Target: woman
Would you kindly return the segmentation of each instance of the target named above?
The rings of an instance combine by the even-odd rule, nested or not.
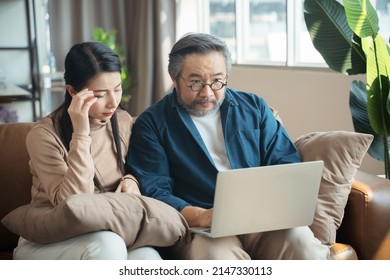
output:
[[[85,42],[76,45],[71,48],[65,59],[65,75],[66,91],[64,103],[50,115],[42,119],[32,130],[29,134],[26,141],[27,147],[30,157],[30,168],[33,176],[32,197],[32,202],[45,202],[49,201],[55,206],[70,195],[84,193],[91,194],[99,192],[124,192],[140,194],[136,178],[130,174],[126,175],[124,161],[128,148],[133,119],[127,112],[118,108],[122,97],[121,76],[121,64],[118,56],[109,48],[102,43],[94,42]],[[128,252],[125,243],[121,237],[112,231],[99,231],[93,233],[89,233],[56,243],[42,244],[31,242],[21,237],[17,247],[14,252],[14,259],[161,259],[160,255],[153,248],[145,247]]]

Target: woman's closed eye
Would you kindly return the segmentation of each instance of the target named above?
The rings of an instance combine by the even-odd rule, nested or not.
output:
[[[104,97],[106,94],[107,90],[94,90],[93,92],[95,97],[100,98]]]

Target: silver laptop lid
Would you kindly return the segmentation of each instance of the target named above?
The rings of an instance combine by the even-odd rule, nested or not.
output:
[[[216,190],[214,204],[214,210],[211,229],[211,237],[217,237],[267,231],[310,225],[313,221],[323,168],[323,161],[306,162],[278,165],[221,171],[217,176]]]

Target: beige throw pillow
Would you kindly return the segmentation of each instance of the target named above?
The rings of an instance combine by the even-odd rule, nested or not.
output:
[[[373,139],[373,135],[342,131],[332,131],[328,132],[315,132],[304,135],[297,139],[295,143],[300,155],[302,161],[324,160],[324,168],[320,186],[316,210],[313,224],[310,227],[318,239],[325,244],[331,244],[335,243],[337,230],[340,226],[344,215],[344,209],[346,205],[356,171],[360,167],[362,160],[366,153]]]
[[[2,219],[2,223],[11,231],[33,242],[44,243],[57,242],[86,233],[104,230],[110,230],[121,236],[129,248],[133,249],[145,246],[156,246],[161,247],[173,245],[182,240],[186,241],[188,237],[188,227],[186,222],[179,212],[170,206],[157,200],[147,197],[125,193],[104,193],[102,194],[78,194],[70,196],[56,207],[36,203],[22,206],[14,210]]]

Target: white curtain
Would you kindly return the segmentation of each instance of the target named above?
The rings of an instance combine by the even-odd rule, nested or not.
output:
[[[176,5],[175,0],[66,0],[49,0],[48,4],[50,19],[50,28],[51,48],[57,60],[57,69],[63,70],[65,55],[73,44],[91,40],[93,30],[97,27],[101,27],[106,31],[117,30],[117,42],[125,49],[126,63],[132,73],[132,83],[131,98],[128,110],[132,115],[138,115],[146,108],[169,92],[171,88],[171,82],[167,71],[168,57],[169,52],[175,41],[175,33]]]

